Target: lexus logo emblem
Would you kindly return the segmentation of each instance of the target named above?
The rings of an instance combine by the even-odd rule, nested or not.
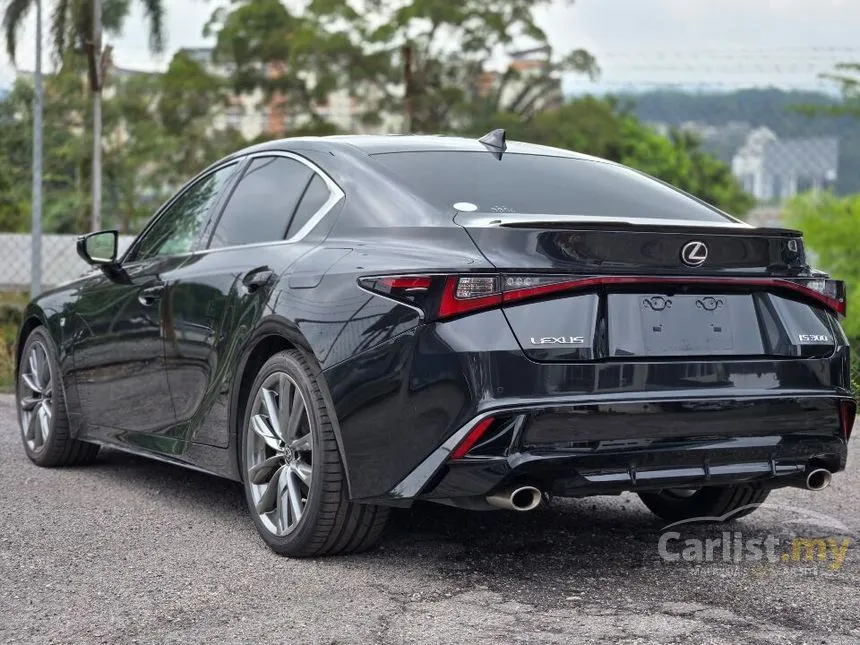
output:
[[[701,266],[706,260],[708,256],[708,250],[706,245],[700,241],[691,241],[684,245],[681,250],[681,258],[684,264],[693,267]]]

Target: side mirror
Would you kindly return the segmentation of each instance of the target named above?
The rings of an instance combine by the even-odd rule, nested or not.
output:
[[[77,253],[84,261],[91,265],[96,266],[112,265],[116,263],[118,248],[118,230],[106,230],[92,233],[78,237],[77,242]]]

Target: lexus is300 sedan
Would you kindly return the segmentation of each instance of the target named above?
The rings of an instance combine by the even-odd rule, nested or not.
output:
[[[669,521],[699,517],[736,518],[754,509],[774,487],[824,488],[843,466],[856,408],[849,387],[849,348],[839,323],[846,306],[844,285],[809,268],[801,235],[791,230],[755,228],[655,179],[620,165],[568,151],[508,141],[496,131],[479,140],[426,136],[298,138],[270,142],[232,154],[195,177],[163,206],[120,257],[114,230],[83,236],[77,249],[94,270],[39,297],[27,308],[17,349],[17,401],[23,444],[29,459],[43,467],[92,461],[102,444],[241,481],[252,520],[267,545],[280,554],[311,556],[366,550],[378,539],[390,508],[423,500],[472,509],[533,510],[553,496],[574,497],[635,491],[654,513]]]

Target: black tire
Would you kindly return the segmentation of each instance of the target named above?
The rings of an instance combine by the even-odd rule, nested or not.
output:
[[[270,548],[278,554],[295,557],[307,557],[353,553],[369,549],[378,541],[388,517],[388,507],[354,503],[349,500],[344,467],[338,448],[332,423],[333,412],[329,410],[320,387],[321,372],[299,352],[290,350],[273,355],[261,368],[251,388],[246,405],[240,436],[242,478],[249,512],[260,535]],[[276,533],[280,527],[273,527],[257,509],[252,490],[272,485],[274,474],[268,483],[252,484],[248,473],[250,448],[249,432],[253,441],[259,441],[251,427],[252,418],[257,412],[263,384],[283,375],[289,377],[291,385],[301,392],[307,414],[304,423],[309,427],[305,439],[310,438],[312,445],[311,480],[303,498],[304,506],[298,521],[285,536]],[[278,453],[268,452],[269,459]]]
[[[100,446],[75,439],[71,435],[57,355],[56,346],[43,326],[34,329],[27,338],[22,351],[16,388],[16,404],[19,425],[26,454],[33,463],[43,467],[52,467],[81,465],[94,461]],[[49,386],[43,386],[44,392],[37,395],[27,384],[26,379],[32,377],[32,369],[29,360],[34,350],[38,358],[45,357],[45,366],[39,370],[41,374],[40,385],[49,374]],[[48,430],[45,438],[40,411],[42,407],[50,410],[50,415],[45,417]],[[26,402],[28,409],[35,399],[40,400],[30,412],[21,404]],[[38,428],[29,423],[25,424],[26,419],[32,419],[34,424],[39,424]],[[42,439],[41,443],[36,440],[36,431]],[[28,440],[28,430],[33,438]]]
[[[653,492],[639,492],[639,497],[649,510],[662,519],[672,522],[696,518],[723,518],[723,521],[732,521],[750,514],[767,498],[770,490],[759,486],[744,484],[745,485],[705,487],[698,489],[694,494],[682,496],[671,489]]]

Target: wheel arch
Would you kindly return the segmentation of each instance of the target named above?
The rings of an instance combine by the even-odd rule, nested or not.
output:
[[[240,444],[241,428],[251,387],[256,376],[260,369],[270,357],[282,351],[295,350],[301,353],[314,370],[314,375],[326,404],[346,476],[348,491],[350,486],[349,466],[343,447],[340,428],[330,391],[319,364],[310,345],[294,324],[281,316],[273,316],[265,320],[256,328],[247,341],[237,366],[234,385],[231,389],[229,412],[230,436],[233,462],[240,480],[244,479],[241,464],[241,449]]]
[[[17,380],[20,363],[23,353],[23,347],[32,331],[40,326],[44,326],[50,336],[51,333],[46,320],[44,314],[31,306],[25,312],[21,326],[18,333],[15,349],[15,376]],[[58,344],[56,339],[52,337],[55,344]]]

